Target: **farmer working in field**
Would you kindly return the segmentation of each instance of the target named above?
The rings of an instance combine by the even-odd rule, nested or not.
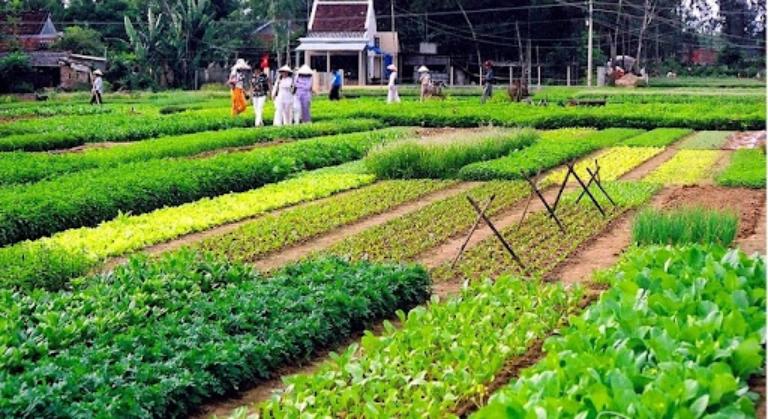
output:
[[[339,100],[341,92],[343,81],[343,75],[342,70],[339,69],[334,72],[332,77],[329,95],[329,100]]]
[[[232,115],[235,116],[243,112],[247,107],[244,88],[245,79],[244,71],[250,70],[250,66],[246,63],[244,59],[238,59],[236,63],[232,68],[230,74],[229,83],[231,90],[232,111]]]
[[[492,97],[492,85],[494,81],[495,76],[491,60],[487,60],[484,64],[485,70],[483,92],[481,99],[481,103],[485,103],[489,99]]]
[[[95,76],[93,80],[91,93],[91,97],[90,104],[96,104],[100,105],[103,103],[102,100],[103,84],[102,77],[103,73],[98,69],[93,72],[93,76]]]
[[[387,68],[390,72],[388,86],[388,90],[387,103],[399,103],[400,101],[397,84],[397,79],[398,73],[397,68],[394,64],[390,64]]]
[[[424,101],[428,93],[431,86],[431,78],[429,70],[426,66],[422,65],[417,71],[419,73],[420,93],[420,101]]]

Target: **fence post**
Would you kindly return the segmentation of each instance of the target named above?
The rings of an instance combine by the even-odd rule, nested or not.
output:
[[[571,84],[571,67],[569,64],[567,67],[567,73],[566,78],[567,86],[570,86]]]

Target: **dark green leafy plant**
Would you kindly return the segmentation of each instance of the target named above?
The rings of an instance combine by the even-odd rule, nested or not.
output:
[[[765,263],[762,257],[750,258],[738,250],[728,250],[715,246],[692,245],[680,248],[659,247],[639,248],[629,253],[617,267],[600,275],[613,286],[584,315],[572,319],[570,327],[545,342],[546,357],[522,373],[520,378],[495,394],[488,405],[473,417],[480,418],[553,416],[562,417],[597,417],[602,412],[612,412],[616,415],[643,418],[674,417],[754,417],[755,408],[748,394],[747,378],[764,367],[765,291]]]
[[[0,304],[5,315],[0,343],[4,355],[0,361],[0,380],[3,392],[0,414],[5,417],[63,417],[86,416],[129,417],[182,417],[205,400],[234,392],[242,384],[268,378],[280,365],[305,360],[319,349],[336,343],[396,310],[407,310],[429,297],[429,278],[420,266],[376,265],[364,262],[350,263],[337,259],[313,260],[290,266],[266,279],[242,265],[234,265],[184,250],[155,260],[137,257],[111,274],[85,280],[72,291],[51,293],[40,291],[27,296],[0,289]]]

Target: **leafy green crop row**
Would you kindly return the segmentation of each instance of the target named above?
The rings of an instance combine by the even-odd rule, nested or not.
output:
[[[630,138],[619,143],[621,146],[640,147],[664,147],[692,133],[693,130],[681,128],[658,128]]]
[[[9,106],[4,104],[2,109],[0,109],[0,118],[9,118],[33,116],[38,117],[69,115],[89,115],[109,113],[114,110],[107,107],[99,107],[86,104],[64,104],[42,105],[35,103],[34,106]]]
[[[543,129],[583,126],[602,128],[615,127],[627,127],[647,129],[670,127],[719,130],[730,129],[763,129],[765,124],[765,103],[758,95],[751,100],[738,100],[722,103],[716,99],[702,100],[696,99],[688,103],[643,103],[609,104],[603,107],[564,107],[551,105],[542,107],[504,101],[492,101],[483,106],[478,106],[477,100],[453,99],[427,102],[405,101],[396,107],[388,106],[382,100],[360,99],[341,104],[334,108],[336,115],[348,117],[361,117],[374,118],[390,125],[409,125],[470,127],[487,125],[502,126],[524,126]]]
[[[669,160],[664,163],[646,177],[644,181],[666,184],[695,184],[710,175],[712,167],[721,156],[720,152],[715,150],[680,150]]]
[[[292,245],[364,217],[379,213],[410,200],[450,185],[449,181],[417,180],[408,181],[385,181],[329,200],[314,202],[274,214],[270,214],[248,223],[229,233],[206,239],[195,246],[233,261],[251,261],[270,252]]]
[[[429,295],[429,279],[423,268],[416,266],[374,265],[364,262],[350,263],[335,259],[310,261],[288,267],[267,279],[241,265],[232,265],[188,252],[176,252],[157,261],[136,258],[110,275],[90,278],[71,292],[20,294],[0,290],[0,302],[4,316],[0,336],[0,394],[0,417],[181,417],[209,398],[231,393],[247,383],[269,378],[276,369],[288,363],[301,362],[322,348],[336,344],[379,319],[423,302]]]
[[[190,156],[204,152],[232,147],[243,147],[274,140],[291,139],[300,139],[319,136],[371,130],[383,127],[380,123],[370,120],[344,120],[332,122],[321,122],[305,125],[274,127],[232,129],[212,132],[205,132],[175,136],[170,136],[137,142],[109,148],[96,148],[76,153],[63,153],[59,154],[16,152],[0,153],[0,185],[37,181],[52,178],[59,175],[99,167],[113,167],[121,164],[161,158]]]
[[[596,150],[613,145],[629,137],[639,135],[642,131],[634,129],[612,128],[586,135],[576,130],[575,136],[566,130],[553,132],[550,137],[545,137],[532,146],[513,152],[509,156],[494,160],[470,164],[462,168],[459,173],[461,178],[467,180],[514,179],[519,179],[525,176],[535,175],[539,170],[545,170],[571,159],[582,156]]]
[[[363,259],[379,261],[400,261],[412,259],[419,254],[436,246],[450,238],[465,231],[471,226],[477,215],[468,203],[466,197],[470,196],[481,202],[485,202],[490,195],[495,194],[496,198],[486,214],[491,215],[498,213],[529,194],[531,188],[524,182],[496,181],[487,183],[455,196],[431,204],[421,209],[351,236],[323,252],[354,259]]]
[[[112,168],[87,170],[24,186],[14,186],[0,189],[0,244],[6,245],[22,240],[42,237],[70,228],[93,225],[126,212],[143,213],[165,206],[176,205],[209,196],[215,196],[234,191],[242,191],[281,180],[298,171],[333,165],[360,158],[373,146],[383,141],[402,138],[412,131],[405,128],[390,128],[378,131],[323,137],[241,153],[230,153],[202,159],[161,159],[127,164]]]
[[[754,407],[747,393],[746,379],[764,367],[765,311],[765,261],[760,257],[752,259],[738,251],[697,245],[683,248],[641,248],[630,253],[607,277],[613,285],[596,304],[579,317],[571,319],[571,326],[545,343],[546,357],[533,367],[523,372],[522,377],[497,393],[488,406],[476,414],[475,418],[598,417],[608,411],[617,417],[649,418],[672,417],[709,417],[736,418],[755,417]]]
[[[498,130],[486,132],[469,133],[461,138],[451,141],[439,141],[421,140],[408,140],[373,149],[365,159],[366,166],[380,178],[402,179],[415,178],[454,178],[463,166],[473,162],[494,159],[508,154],[514,150],[526,147],[534,143],[538,138],[537,132],[529,129],[516,131]]]
[[[606,211],[606,217],[602,216],[589,200],[585,196],[577,205],[574,201],[581,192],[569,192],[563,196],[563,202],[556,213],[567,231],[563,233],[544,210],[531,214],[521,226],[513,225],[501,231],[524,264],[524,269],[510,256],[500,242],[492,236],[465,252],[457,265],[451,269],[451,262],[447,262],[435,268],[431,273],[434,282],[441,282],[453,279],[491,278],[506,274],[513,274],[521,276],[542,277],[553,269],[586,240],[603,230],[608,224],[629,209],[647,202],[658,189],[658,185],[638,182],[607,182],[603,185],[618,206],[614,208],[594,186],[591,190]]]
[[[681,142],[680,148],[687,149],[718,149],[722,148],[733,133],[732,131],[700,131]]]
[[[632,228],[633,241],[639,245],[658,244],[676,244],[699,243],[708,244],[713,243],[727,246],[733,241],[738,231],[739,218],[732,210],[722,211],[706,209],[701,207],[681,208],[665,212],[649,208],[642,211],[635,217]]]
[[[110,141],[121,142],[138,140],[167,135],[176,135],[211,130],[252,126],[253,122],[251,116],[231,117],[226,108],[180,113],[162,116],[146,115],[139,113],[116,113],[82,116],[69,116],[24,120],[17,121],[0,126],[0,151],[39,151],[66,148],[81,145],[85,143]]]
[[[744,149],[737,150],[731,154],[731,160],[729,166],[721,173],[716,178],[717,183],[724,186],[735,187],[764,188],[766,184],[766,155],[764,149]]]
[[[285,181],[244,192],[227,194],[212,198],[206,198],[179,206],[162,208],[145,214],[135,215],[123,215],[94,227],[86,227],[59,232],[51,237],[17,243],[0,249],[0,286],[17,286],[27,289],[40,288],[57,289],[67,284],[70,279],[84,274],[107,258],[122,255],[187,234],[203,230],[219,225],[263,214],[268,211],[300,202],[319,198],[373,182],[373,175],[325,173],[326,169],[319,169]],[[422,185],[426,190],[428,185]]]
[[[579,291],[565,292],[560,285],[503,277],[494,282],[479,281],[463,291],[460,296],[411,310],[408,315],[398,312],[402,327],[396,329],[385,321],[385,332],[380,338],[367,331],[359,346],[355,344],[342,354],[334,355],[311,375],[298,375],[287,378],[285,391],[258,407],[262,418],[303,417],[374,417],[379,418],[416,417],[446,417],[461,401],[484,395],[487,385],[498,373],[508,359],[522,354],[532,342],[547,335],[576,305],[580,297]]]

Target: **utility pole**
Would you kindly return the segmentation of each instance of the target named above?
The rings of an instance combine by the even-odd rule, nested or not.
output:
[[[592,86],[593,60],[593,0],[589,0],[588,24],[589,28],[588,37],[588,46],[587,69],[587,86],[590,87]]]

